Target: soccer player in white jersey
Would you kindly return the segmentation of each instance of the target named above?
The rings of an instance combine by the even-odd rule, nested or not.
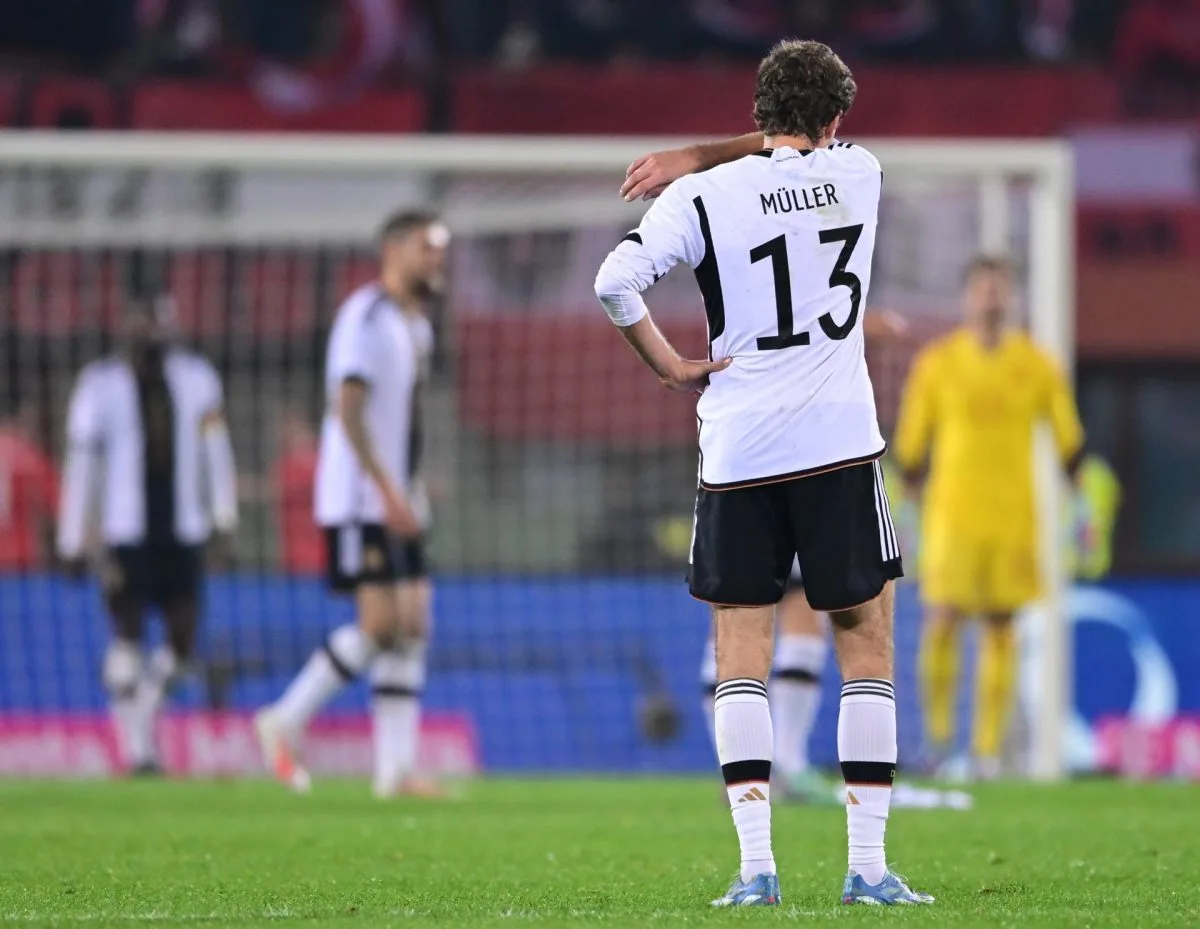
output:
[[[217,373],[206,359],[173,343],[169,299],[132,299],[123,319],[123,349],[118,354],[87,365],[79,375],[70,402],[67,426],[67,454],[57,539],[58,554],[69,575],[82,575],[89,554],[90,518],[98,494],[103,547],[97,566],[115,633],[103,662],[103,677],[124,762],[132,773],[151,774],[161,772],[154,735],[157,716],[167,689],[191,655],[197,630],[204,566],[203,549],[216,533],[225,554],[237,521],[236,473],[231,445],[223,417],[222,389]],[[158,608],[166,626],[165,642],[149,656],[143,655],[143,620],[147,609]]]
[[[420,307],[442,288],[449,232],[432,213],[408,210],[386,220],[380,234],[380,268],[378,280],[354,291],[339,308],[328,342],[325,378],[327,409],[322,428],[315,487],[315,518],[325,532],[330,586],[336,591],[354,594],[358,621],[335,628],[278,701],[257,714],[256,723],[265,758],[276,776],[294,790],[307,791],[311,781],[298,756],[302,735],[311,718],[344,684],[369,671],[374,735],[374,792],[382,797],[401,792],[428,796],[440,793],[437,785],[416,775],[420,693],[424,687],[430,599],[422,540],[426,526],[414,481],[414,410],[417,388],[433,339]]]
[[[821,702],[821,676],[827,660],[828,617],[812,608],[805,595],[802,575],[797,561],[788,580],[787,589],[776,609],[777,641],[774,653],[769,693],[775,742],[772,777],[775,798],[795,800],[814,805],[838,804],[838,792],[809,765],[808,746]],[[628,201],[656,198],[668,184],[682,177],[762,151],[765,137],[759,132],[731,139],[650,153],[631,163],[620,193]],[[888,342],[903,337],[909,325],[901,315],[886,309],[873,309],[863,319],[864,336],[868,344]],[[702,706],[715,747],[714,703],[717,680],[715,640],[711,632],[705,646],[701,669]]]
[[[679,180],[668,187],[602,265],[596,280],[597,296],[626,339],[668,388],[701,393],[697,408],[700,461],[690,579],[691,594],[713,605],[717,644],[716,743],[742,855],[739,875],[715,905],[775,905],[781,898],[771,842],[770,786],[773,740],[766,682],[771,668],[774,614],[795,558],[799,561],[812,608],[830,612],[843,683],[837,745],[847,788],[849,866],[841,900],[879,904],[932,902],[888,869],[883,845],[897,754],[892,641],[893,580],[903,572],[877,461],[884,451],[865,360],[861,313],[869,285],[882,177],[878,160],[860,147],[834,140],[857,89],[848,68],[828,47],[816,42],[786,41],[776,46],[759,67],[753,115],[768,147],[755,154]],[[708,318],[710,361],[683,360],[657,329],[640,294],[680,262],[694,268]]]

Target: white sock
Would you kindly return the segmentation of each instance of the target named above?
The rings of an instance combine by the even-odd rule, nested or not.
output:
[[[153,745],[140,721],[137,702],[138,683],[142,675],[142,652],[137,644],[119,639],[111,642],[106,651],[102,672],[102,677],[110,698],[110,714],[123,763],[130,768],[153,761]]]
[[[426,647],[425,642],[412,642],[398,649],[379,652],[371,668],[373,737],[374,747],[374,789],[377,794],[386,796],[394,792],[416,769],[419,748],[420,696],[425,681]]]
[[[178,661],[172,648],[162,644],[149,658],[139,680],[133,701],[134,705],[133,716],[140,744],[147,748],[146,760],[157,759],[156,725],[167,688],[178,671]]]
[[[356,624],[346,624],[333,631],[324,645],[317,649],[274,707],[284,728],[294,734],[302,732],[315,713],[343,686],[359,675],[376,655],[376,645]]]
[[[746,881],[758,874],[776,872],[771,843],[770,774],[773,735],[766,686],[759,680],[740,678],[718,683],[715,699],[715,726],[717,751],[741,848],[741,880]]]
[[[777,644],[771,681],[769,687],[772,718],[776,741],[773,765],[775,771],[787,778],[797,777],[808,769],[808,743],[820,703],[822,673],[826,660],[828,647],[824,636],[784,634],[780,637]]]
[[[706,642],[700,677],[702,692],[702,708],[706,721],[711,742],[716,752],[715,708],[715,694],[717,683],[715,641],[710,632]]]
[[[897,757],[896,716],[894,690],[892,682],[876,679],[846,680],[842,689],[838,727],[838,752],[847,789],[847,821],[849,848],[849,869],[860,874],[868,884],[877,885],[886,873],[885,834]]]

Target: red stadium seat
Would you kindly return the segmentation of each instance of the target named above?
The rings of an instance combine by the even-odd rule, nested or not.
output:
[[[14,125],[17,115],[18,104],[20,89],[20,81],[16,76],[4,74],[0,76],[0,127],[10,127]]]
[[[230,264],[223,252],[208,250],[179,252],[171,260],[168,276],[168,288],[175,302],[176,320],[183,333],[190,337],[217,334],[225,331],[229,324],[228,276]]]
[[[333,274],[334,299],[338,301],[355,289],[375,280],[378,276],[378,260],[374,257],[367,257],[355,254],[335,259]],[[323,308],[324,315],[329,316],[333,311],[333,307]]]
[[[724,135],[751,130],[750,102],[754,76],[753,67],[660,66],[615,68],[557,65],[518,72],[474,71],[457,77],[452,96],[454,129],[463,132],[692,135]],[[1084,68],[976,67],[941,69],[864,67],[855,71],[861,93],[849,117],[848,132],[853,135],[954,136],[1040,136],[1057,134],[1070,124],[1117,119],[1120,112],[1120,90],[1111,75]]]
[[[620,447],[664,447],[696,442],[694,399],[662,388],[634,353],[630,352],[608,321],[578,314],[540,319],[536,325],[502,314],[458,316],[456,342],[459,349],[460,404],[463,419],[494,439],[604,442]],[[705,328],[702,319],[699,323],[675,322],[662,325],[664,331],[681,352],[704,356]],[[604,403],[596,403],[597,385],[603,385]]]
[[[31,99],[31,123],[36,128],[84,128],[107,129],[117,128],[119,124],[117,100],[113,90],[105,83],[94,80],[74,78],[53,78],[40,81],[33,88]]]
[[[18,257],[13,279],[13,309],[18,328],[29,334],[61,335],[79,330],[92,331],[114,327],[120,308],[119,277],[113,257],[104,253],[48,250],[24,252]]]
[[[619,68],[557,65],[516,72],[482,70],[461,74],[455,81],[452,100],[455,131],[543,134],[729,134],[752,129],[749,104],[754,78],[753,67],[660,66]]]
[[[240,326],[249,321],[256,335],[287,336],[311,331],[316,322],[316,274],[315,259],[311,252],[299,252],[295,250],[267,251],[251,261],[247,268],[246,289],[248,318],[239,322]]]
[[[402,133],[422,131],[427,123],[424,96],[416,90],[372,91],[345,103],[305,113],[285,113],[270,108],[251,90],[243,86],[217,83],[149,82],[134,89],[132,101],[132,121],[134,128],[148,130],[349,132],[368,133]]]
[[[260,336],[283,337],[311,331],[316,322],[316,280],[315,261],[311,253],[280,249],[256,253],[230,253],[212,250],[181,252],[172,259],[169,275],[169,289],[175,301],[178,324],[185,334],[191,336],[214,335],[230,330]]]

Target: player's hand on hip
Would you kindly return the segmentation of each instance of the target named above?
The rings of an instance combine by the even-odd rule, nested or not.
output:
[[[732,362],[732,357],[716,360],[692,360],[680,359],[670,372],[660,378],[663,384],[673,390],[700,393],[709,385],[710,375],[725,370]]]
[[[419,537],[422,532],[422,525],[410,503],[405,497],[395,490],[390,490],[384,493],[385,519],[386,526],[391,533],[401,538],[409,539]]]
[[[691,147],[651,153],[635,160],[627,170],[626,178],[620,190],[621,197],[628,203],[638,199],[649,200],[658,197],[668,185],[681,177],[699,170],[701,166],[698,156]]]

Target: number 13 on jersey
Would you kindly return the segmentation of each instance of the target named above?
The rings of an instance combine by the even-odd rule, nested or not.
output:
[[[757,338],[757,350],[768,351],[810,344],[810,333],[806,330],[795,332],[791,279],[787,250],[787,236],[782,234],[751,249],[749,255],[752,264],[770,258],[773,276],[777,319],[777,334]],[[819,241],[822,245],[842,243],[828,280],[830,288],[844,287],[849,290],[850,310],[844,322],[839,324],[828,311],[817,318],[821,329],[830,340],[840,341],[848,337],[858,320],[862,293],[861,282],[858,275],[846,270],[863,231],[863,224],[820,230]]]

